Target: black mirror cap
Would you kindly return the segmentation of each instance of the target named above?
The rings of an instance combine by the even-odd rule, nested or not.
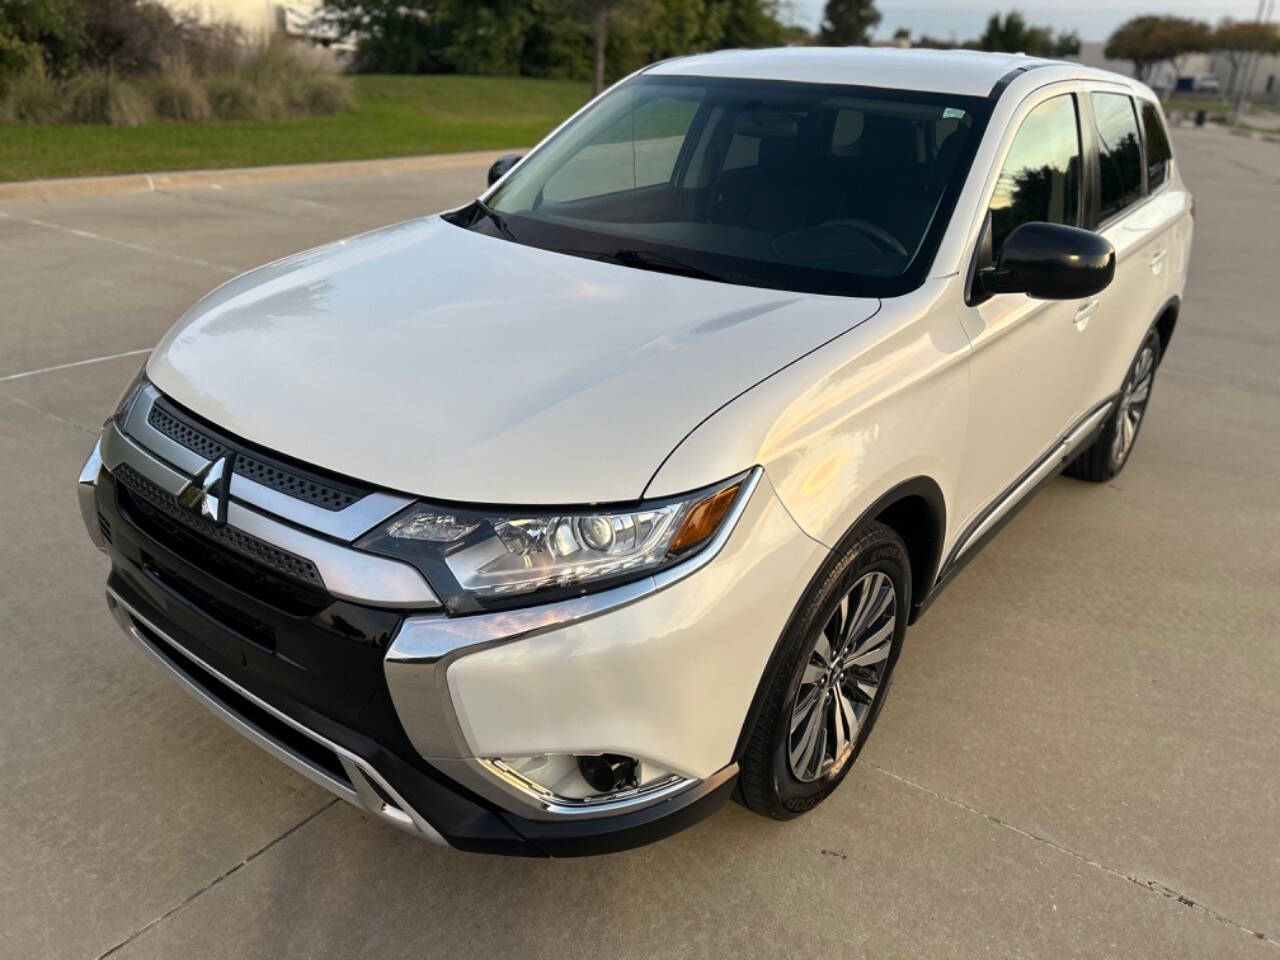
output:
[[[522,159],[522,155],[516,154],[509,154],[501,157],[492,164],[488,171],[487,182],[490,187],[495,183]]]
[[[1014,229],[1005,241],[997,266],[981,272],[982,290],[989,294],[1022,292],[1035,299],[1068,300],[1090,297],[1106,288],[1113,279],[1115,268],[1115,251],[1111,243],[1097,233],[1070,226],[1041,222],[1027,222]]]

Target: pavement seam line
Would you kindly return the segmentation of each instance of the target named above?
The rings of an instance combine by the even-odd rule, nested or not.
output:
[[[1195,901],[1158,880],[1141,878],[1095,860],[1045,837],[1038,835],[983,811],[966,802],[942,793],[909,778],[892,772],[871,762],[861,761],[883,775],[969,813],[983,818],[1026,839],[1045,846],[1091,867],[1155,893],[1189,908],[1200,911],[1213,918],[1275,948],[1280,949],[1280,942],[1233,919],[1202,903]]]
[[[67,418],[43,409],[21,398],[0,390],[0,398],[15,403],[40,415],[46,416],[62,424],[70,427],[89,436],[96,437],[99,431],[87,427]]]
[[[197,258],[190,257],[77,228],[69,227],[38,219],[23,217],[0,211],[0,218],[23,223],[87,239],[95,240],[166,259],[209,268],[234,276],[244,272],[239,269]]]
[[[0,375],[0,383],[21,379],[46,373],[54,372],[91,364],[138,355],[150,352],[152,348],[140,348],[119,353],[80,360],[12,374]]]
[[[224,872],[180,902],[144,925],[124,939],[98,956],[95,960],[104,960],[117,952],[139,937],[191,903],[206,892],[216,886],[270,849],[302,828],[339,802],[339,798],[333,798],[319,808]]]

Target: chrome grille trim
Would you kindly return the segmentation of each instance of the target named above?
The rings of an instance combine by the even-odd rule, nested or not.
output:
[[[324,589],[335,597],[374,606],[427,610],[440,607],[440,602],[422,574],[410,564],[357,550],[328,538],[279,520],[235,499],[235,487],[227,513],[227,526],[314,565]],[[122,464],[127,465],[165,494],[175,497],[187,486],[192,476],[180,472],[121,432],[114,422],[108,422],[100,440],[102,464],[113,476]],[[347,511],[333,512],[312,508],[333,517],[342,517]],[[132,411],[127,422],[134,423],[135,415]],[[387,503],[383,502],[376,509],[385,509]]]
[[[245,504],[330,538],[350,543],[380,523],[390,518],[413,502],[413,497],[382,491],[373,491],[357,498],[335,487],[330,502],[347,504],[340,510],[321,505],[319,495],[315,499],[297,498],[280,488],[291,486],[283,481],[279,487],[260,482],[232,468],[231,496]],[[156,404],[161,395],[155,386],[147,385],[139,393],[125,421],[124,434],[189,478],[207,467],[211,460],[174,437],[183,436],[191,444],[211,453],[215,451],[229,452],[230,448],[216,438],[197,431],[200,441],[186,436],[184,424],[175,420]],[[237,458],[267,467],[251,454],[237,454]],[[294,476],[304,485],[309,482],[294,471],[276,470]],[[148,477],[167,488],[166,484],[155,477]]]
[[[229,525],[218,525],[179,506],[176,499],[138,473],[128,462],[117,464],[114,474],[116,479],[143,501],[168,518],[199,535],[249,559],[279,575],[323,590],[325,585],[318,570],[312,561],[257,538]]]

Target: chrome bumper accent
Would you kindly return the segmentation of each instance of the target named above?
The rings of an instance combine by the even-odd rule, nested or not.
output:
[[[365,761],[291,718],[237,684],[188,651],[131,606],[112,590],[107,589],[107,598],[112,614],[123,629],[195,699],[248,739],[318,785],[385,822],[435,843],[448,845],[442,836],[416,811]],[[310,740],[335,754],[349,780],[345,782],[301,755],[204,690],[173,665],[157,648],[156,640],[141,631],[138,624],[167,646],[170,654],[183,658]]]
[[[78,499],[83,521],[89,537],[98,550],[106,552],[107,548],[98,520],[96,501],[96,488],[100,473],[103,468],[99,439],[95,444],[79,475],[77,486]]]
[[[314,563],[326,590],[336,597],[375,606],[426,609],[440,607],[439,599],[418,570],[410,564],[363,552],[275,519],[239,501],[238,491],[246,490],[246,485],[261,486],[243,478],[233,478],[226,520],[228,525]],[[119,430],[114,422],[107,423],[99,443],[101,465],[111,472],[123,462],[176,498],[193,479],[177,469]],[[379,500],[374,513],[389,507],[388,500]],[[359,524],[371,514],[357,512]],[[152,430],[155,437],[172,444],[169,439]],[[361,500],[347,510],[360,508]],[[308,508],[320,513],[329,513],[318,508]],[[192,457],[192,452],[174,444]],[[283,496],[267,489],[273,497]],[[130,412],[130,424],[136,415]],[[82,510],[85,498],[82,486]]]

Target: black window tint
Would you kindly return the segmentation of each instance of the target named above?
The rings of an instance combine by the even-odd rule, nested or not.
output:
[[[1100,177],[1099,217],[1104,220],[1122,210],[1140,198],[1142,193],[1142,163],[1138,129],[1131,98],[1122,94],[1092,93],[1091,97],[1098,140]]]
[[[1030,221],[1042,221],[1072,225],[1078,225],[1080,168],[1080,150],[1074,96],[1062,95],[1040,104],[1025,118],[1014,139],[1000,173],[990,205],[992,225],[992,252],[997,258],[1005,240],[1015,227]]]
[[[1158,108],[1154,103],[1143,101],[1142,116],[1146,142],[1146,152],[1148,191],[1153,190],[1167,179],[1172,155],[1167,133]]]

